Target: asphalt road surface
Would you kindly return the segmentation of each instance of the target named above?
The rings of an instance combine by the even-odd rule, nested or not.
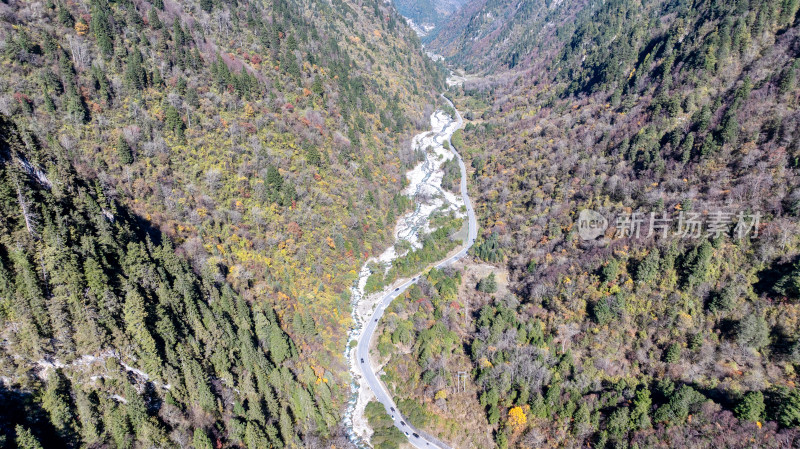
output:
[[[401,414],[385,386],[379,379],[371,366],[369,356],[369,346],[375,331],[384,312],[391,302],[419,279],[421,272],[411,279],[398,286],[381,300],[365,328],[358,342],[357,355],[363,373],[370,388],[391,417],[395,426],[405,434],[412,445],[418,448],[431,448],[450,449],[447,445],[411,426]],[[450,147],[459,163],[461,174],[461,181],[460,188],[463,201],[465,205],[468,218],[468,235],[467,240],[460,251],[435,265],[436,268],[443,268],[463,258],[474,243],[477,236],[477,223],[472,204],[467,192],[467,177],[465,165],[456,148],[455,149],[450,141]],[[461,127],[463,123],[461,115],[456,110],[457,129]],[[442,96],[446,102],[455,108],[450,100]]]

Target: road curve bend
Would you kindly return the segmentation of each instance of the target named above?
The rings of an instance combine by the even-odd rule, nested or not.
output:
[[[361,370],[370,388],[392,419],[395,426],[407,436],[410,443],[415,447],[423,449],[437,448],[442,449],[450,449],[449,446],[424,432],[411,426],[406,419],[402,416],[387,389],[377,376],[370,363],[369,346],[380,320],[389,304],[409,287],[418,281],[421,273],[417,273],[412,279],[407,280],[381,299],[360,337],[357,346],[357,356]],[[461,173],[461,179],[460,188],[468,219],[468,237],[461,250],[435,265],[436,268],[443,268],[466,256],[476,239],[477,235],[477,222],[472,204],[468,195],[466,167],[461,156],[453,145],[449,135],[448,140],[450,147],[458,161]],[[443,95],[442,97],[455,111],[458,130],[463,124],[463,119],[450,100]]]

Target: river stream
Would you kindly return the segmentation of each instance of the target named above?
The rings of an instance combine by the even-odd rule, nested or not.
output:
[[[352,396],[348,404],[344,419],[350,441],[360,448],[368,446],[372,431],[364,415],[366,404],[375,397],[364,380],[362,371],[357,359],[355,344],[362,334],[365,324],[382,298],[403,280],[399,279],[382,291],[365,296],[365,286],[372,271],[370,267],[376,264],[387,273],[393,260],[404,255],[407,249],[399,250],[397,248],[420,248],[423,237],[432,231],[429,221],[436,211],[452,212],[458,217],[465,217],[462,211],[463,201],[461,197],[442,188],[442,180],[444,175],[443,164],[454,157],[454,153],[443,146],[459,126],[456,120],[440,110],[431,115],[431,130],[416,135],[412,142],[414,150],[424,153],[424,160],[405,174],[409,183],[402,193],[414,199],[414,210],[400,217],[394,230],[395,242],[380,255],[369,259],[362,267],[351,292],[351,303],[354,325],[348,336],[348,346],[345,352],[353,378],[351,389]]]

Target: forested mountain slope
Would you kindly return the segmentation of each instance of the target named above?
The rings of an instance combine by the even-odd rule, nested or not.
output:
[[[409,205],[400,195],[407,165],[415,160],[405,137],[426,125],[441,75],[422,54],[418,39],[392,8],[379,1],[90,1],[0,2],[0,112],[3,116],[2,290],[1,296],[3,403],[15,404],[4,412],[2,431],[8,445],[28,447],[27,429],[46,446],[147,447],[151,446],[315,446],[336,437],[349,377],[340,359],[350,319],[348,290],[363,260],[391,240],[393,218]]]
[[[497,277],[487,275],[487,265],[470,268],[463,273],[432,274],[386,324],[381,351],[392,357],[387,371],[399,394],[398,402],[439,435],[461,440],[464,447],[485,447],[483,426],[467,426],[468,420],[488,422],[498,447],[795,447],[800,442],[800,28],[797,1],[474,2],[461,9],[465,19],[442,32],[455,32],[450,43],[433,39],[432,49],[489,76],[467,79],[464,86],[453,89],[454,102],[469,121],[454,143],[471,163],[471,183],[482,230],[474,254],[483,264],[491,264]],[[579,232],[579,212],[587,208],[608,220],[608,227],[597,238],[585,238]],[[455,372],[472,370],[467,391],[454,396]],[[665,237],[661,228],[649,229],[650,212],[673,221]],[[622,233],[635,211],[642,214],[640,235]],[[459,405],[471,401],[485,412],[479,420]],[[684,232],[691,216],[703,224],[701,232]],[[469,427],[481,427],[469,440]],[[740,213],[745,227],[737,229]]]
[[[582,15],[585,21],[602,2],[537,0],[520,2],[512,2],[504,0],[476,0],[468,2],[426,38],[429,46],[435,51],[451,60],[459,67],[471,73],[479,71],[492,71],[516,66],[524,58],[544,59],[547,52],[570,37],[574,31],[575,14]]]
[[[318,383],[314,372],[300,367],[295,345],[284,332],[272,306],[263,302],[250,305],[211,270],[198,277],[175,251],[170,240],[120,204],[104,195],[99,181],[80,178],[63,153],[52,155],[36,154],[37,141],[24,141],[18,130],[4,118],[2,124],[0,187],[2,198],[0,257],[0,306],[3,313],[2,398],[0,433],[10,447],[34,447],[20,442],[20,436],[27,431],[46,447],[175,445],[188,440],[196,447],[211,447],[212,443],[243,444],[253,447],[299,443],[298,436],[315,429],[324,435],[336,428],[336,412],[327,383]],[[30,163],[34,156],[51,167],[47,174]],[[308,422],[295,429],[295,420]]]
[[[394,0],[394,3],[399,13],[405,17],[411,19],[419,26],[436,26],[447,21],[450,15],[454,13],[465,3],[464,0]]]

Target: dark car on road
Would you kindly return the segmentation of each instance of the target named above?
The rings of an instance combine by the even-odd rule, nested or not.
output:
[[[412,434],[415,438],[419,438],[419,435],[416,433],[412,433]]]
[[[364,363],[364,359],[362,357],[360,360],[362,364]]]

